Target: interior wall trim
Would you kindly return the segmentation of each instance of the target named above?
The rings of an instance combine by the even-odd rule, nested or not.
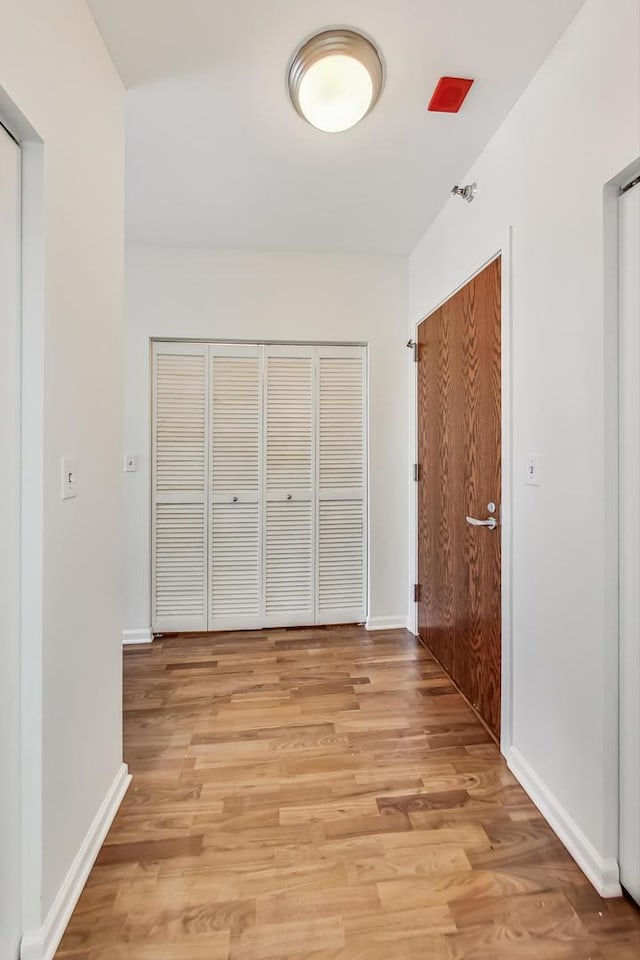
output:
[[[150,627],[146,628],[123,630],[122,635],[122,644],[127,645],[145,643],[149,643],[153,641],[154,637]]]
[[[295,346],[322,347],[326,346],[349,347],[368,347],[368,341],[308,340],[303,340],[240,338],[232,338],[228,337],[220,338],[175,337],[151,337],[151,343],[184,343],[207,344],[232,344],[266,346]]]
[[[587,837],[518,749],[512,746],[506,758],[509,768],[564,845],[602,898],[616,898],[622,895],[617,861],[613,858],[605,858],[601,856]]]
[[[407,629],[407,617],[399,614],[394,616],[376,617],[366,619],[365,627],[369,631],[391,630],[398,629]]]
[[[129,774],[127,765],[122,763],[99,809],[40,929],[27,932],[22,940],[20,956],[21,960],[52,960],[71,916],[82,892],[96,858],[128,788],[132,778]]]

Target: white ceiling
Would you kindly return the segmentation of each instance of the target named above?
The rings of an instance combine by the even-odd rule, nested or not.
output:
[[[413,248],[447,198],[450,186],[464,176],[584,0],[87,0],[127,87],[127,210],[129,239],[166,244],[292,250],[320,250],[406,254]],[[285,85],[286,65],[298,44],[319,29],[339,25],[361,29],[378,43],[386,63],[387,81],[379,104],[360,125],[343,134],[322,134],[302,121],[288,101]],[[476,81],[459,115],[427,114],[426,105],[440,75],[473,77]]]

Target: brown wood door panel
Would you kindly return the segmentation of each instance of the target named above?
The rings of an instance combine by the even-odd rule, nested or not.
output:
[[[421,470],[418,494],[418,563],[421,598],[418,608],[418,633],[497,736],[500,723],[501,635],[501,580],[500,529],[476,528],[465,522],[467,514],[485,520],[489,501],[496,504],[495,518],[500,519],[501,465],[501,382],[500,259],[487,267],[418,327],[418,453]]]

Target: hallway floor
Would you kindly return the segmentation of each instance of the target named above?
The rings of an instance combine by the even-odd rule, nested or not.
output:
[[[125,652],[125,756],[134,778],[56,956],[68,960],[469,960],[634,960],[640,958],[640,912],[625,901],[601,901],[508,770],[493,742],[433,659],[406,630],[369,634],[360,627],[170,637]]]

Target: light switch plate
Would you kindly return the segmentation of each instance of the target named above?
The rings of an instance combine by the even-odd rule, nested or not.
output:
[[[525,482],[527,485],[536,486],[540,486],[540,458],[536,455],[529,455],[526,459]]]
[[[77,496],[78,473],[77,464],[77,458],[73,457],[63,457],[61,460],[61,495],[63,500],[74,498]]]
[[[137,472],[139,467],[138,466],[138,459],[137,455],[131,454],[125,454],[124,467],[125,472]]]

